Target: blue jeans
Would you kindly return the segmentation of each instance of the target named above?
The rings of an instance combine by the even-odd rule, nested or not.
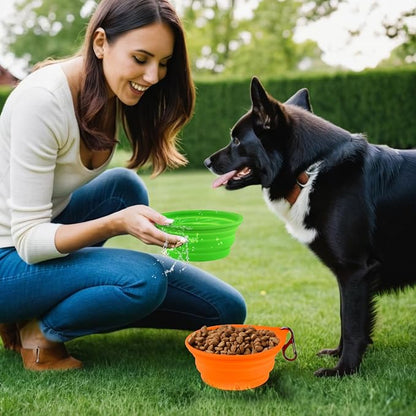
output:
[[[0,249],[0,322],[13,322],[37,318],[44,336],[51,341],[64,342],[84,335],[109,332],[130,327],[172,328],[193,330],[205,325],[245,322],[246,306],[241,294],[226,283],[194,266],[174,260],[162,255],[156,255],[130,250],[102,247],[103,242],[95,246],[82,249],[61,258],[30,265],[21,260],[14,247]],[[144,184],[137,174],[121,167],[108,170],[75,192],[69,204],[53,222],[69,224],[101,217],[135,204],[148,204],[148,194]]]

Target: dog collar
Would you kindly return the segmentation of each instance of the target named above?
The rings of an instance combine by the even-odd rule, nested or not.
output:
[[[318,161],[302,172],[297,176],[295,184],[285,197],[285,198],[292,207],[297,200],[301,192],[304,187],[308,186],[311,177],[315,177],[318,174],[321,161]]]

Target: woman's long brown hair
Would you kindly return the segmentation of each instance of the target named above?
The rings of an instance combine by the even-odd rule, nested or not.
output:
[[[94,34],[99,27],[104,28],[108,43],[114,42],[122,33],[157,22],[167,23],[173,31],[175,38],[173,55],[169,62],[165,78],[147,90],[136,105],[130,106],[120,103],[120,117],[126,134],[131,144],[133,153],[128,165],[129,168],[137,168],[151,162],[153,169],[153,175],[157,175],[168,167],[172,168],[185,165],[187,160],[177,149],[177,134],[192,116],[195,102],[195,91],[193,82],[191,77],[183,27],[174,9],[168,0],[102,0],[90,20],[81,53],[84,59],[84,78],[79,98],[78,115],[81,136],[87,147],[93,150],[100,150],[112,148],[117,140],[106,135],[101,129],[107,98],[107,89],[102,67],[102,61],[97,58],[93,50]]]

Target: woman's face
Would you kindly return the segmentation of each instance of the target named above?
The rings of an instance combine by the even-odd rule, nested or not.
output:
[[[169,25],[162,23],[155,23],[150,25],[129,31],[121,35],[112,44],[108,43],[103,29],[97,29],[94,40],[94,50],[97,56],[102,60],[104,74],[109,90],[109,97],[116,96],[125,104],[131,106],[138,102],[147,89],[158,82],[166,76],[168,60],[172,57],[174,46],[174,35]]]

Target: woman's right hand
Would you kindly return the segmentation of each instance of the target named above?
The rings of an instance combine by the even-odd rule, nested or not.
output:
[[[58,251],[62,253],[70,253],[79,249],[93,245],[118,235],[129,234],[139,239],[144,243],[150,245],[155,245],[167,248],[173,248],[178,247],[187,242],[185,237],[169,234],[157,228],[154,224],[167,225],[173,222],[146,205],[135,205],[111,214],[107,216],[81,223],[60,225],[55,234],[55,244]]]
[[[179,247],[187,241],[185,237],[169,234],[157,228],[154,224],[164,225],[168,225],[172,223],[172,221],[148,206],[144,205],[134,205],[126,208],[114,214],[119,217],[123,228],[122,234],[129,234],[139,239],[144,243],[150,245],[155,245],[167,248]]]

